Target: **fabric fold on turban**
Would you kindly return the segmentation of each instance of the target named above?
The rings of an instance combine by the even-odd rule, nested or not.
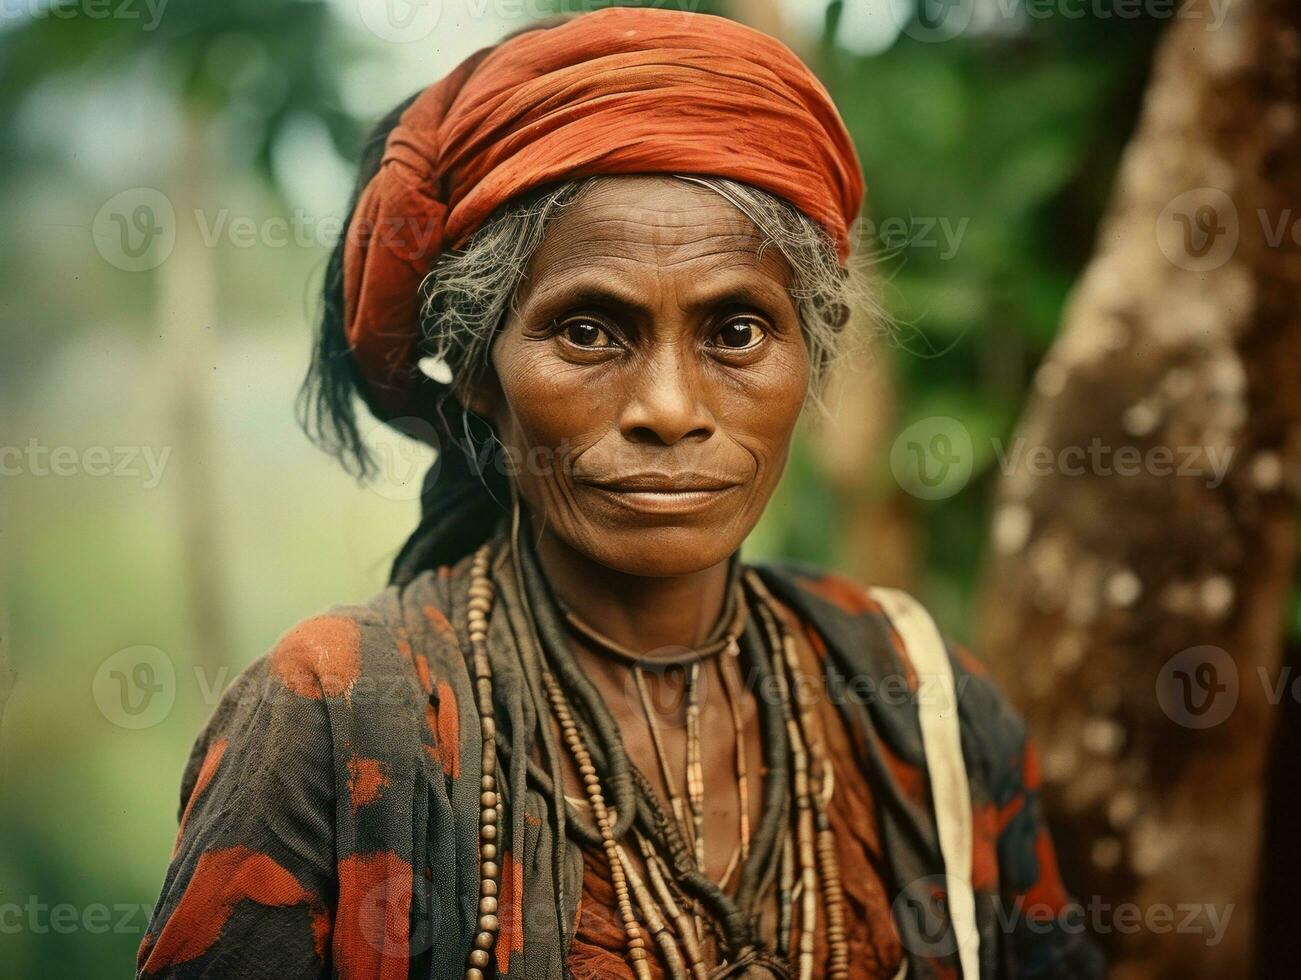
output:
[[[735,22],[711,15],[650,8],[609,8],[576,17],[558,27],[529,31],[476,53],[415,99],[388,137],[379,171],[360,194],[348,231],[344,259],[345,334],[366,386],[369,406],[386,419],[417,413],[420,284],[441,252],[460,246],[499,207],[516,196],[555,181],[592,175],[691,174],[735,179],[784,198],[822,226],[836,243],[842,263],[849,254],[849,230],[862,202],[863,182],[854,147],[829,94],[804,64],[782,42]]]

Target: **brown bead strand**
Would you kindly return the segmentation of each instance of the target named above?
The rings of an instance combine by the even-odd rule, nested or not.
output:
[[[605,851],[620,914],[624,924],[628,956],[638,980],[651,980],[644,937],[633,908],[610,818],[600,786],[600,779],[571,712],[563,691],[551,672],[543,668],[542,680],[564,739],[578,766],[580,776],[584,782],[595,822]]]
[[[739,821],[738,845],[733,851],[723,875],[719,880],[719,887],[726,891],[733,875],[748,858],[751,832],[750,824],[748,770],[744,732],[744,724],[740,704],[744,683],[741,678],[732,676],[734,671],[739,672],[736,662],[739,655],[739,646],[734,642],[729,648],[726,656],[719,659],[718,669],[728,703],[734,734]]]
[[[705,873],[704,814],[704,781],[701,740],[699,687],[700,665],[698,661],[689,665],[687,669],[687,693],[686,716],[687,740],[687,782],[688,802],[691,813],[697,868]]]
[[[479,829],[479,876],[480,880],[477,929],[468,958],[465,980],[483,980],[500,927],[498,908],[500,866],[498,829],[502,823],[502,805],[496,782],[496,749],[491,666],[486,642],[488,619],[495,597],[495,588],[488,574],[491,552],[487,544],[475,553],[471,568],[467,622],[472,654],[477,708],[482,736],[482,768]]]
[[[688,980],[686,968],[672,929],[661,914],[657,904],[638,873],[630,857],[622,846],[616,845],[620,860],[634,896],[646,922],[646,927],[660,949],[670,980]]]
[[[774,676],[777,680],[777,689],[785,707],[786,722],[792,759],[796,810],[795,819],[795,845],[798,862],[799,919],[798,974],[800,980],[811,980],[814,966],[818,889],[813,810],[810,788],[807,758],[800,729],[792,707],[784,646],[785,636],[774,613],[763,602],[758,607],[771,641]]]
[[[824,809],[820,808],[817,818],[817,853],[819,862],[823,869],[824,901],[827,917],[827,941],[829,949],[827,972],[827,980],[847,980],[849,973],[849,952],[845,916],[845,902],[834,833],[831,829]]]
[[[814,839],[814,822],[808,776],[808,761],[795,721],[788,723],[792,750],[797,811],[796,840],[800,870],[801,912],[799,947],[799,973],[801,980],[811,980],[813,974],[817,915],[817,869]]]
[[[778,920],[777,949],[784,957],[791,954],[791,933],[794,928],[796,883],[798,876],[795,860],[798,849],[795,832],[800,822],[796,819],[783,838],[778,881]],[[782,636],[778,632],[774,616],[762,600],[766,594],[758,577],[753,573],[747,577],[758,598],[758,617],[764,626],[770,654],[773,659],[773,676],[789,732],[792,719],[791,695],[782,666]],[[790,738],[792,760],[796,760],[795,750],[798,745],[798,738]],[[796,816],[800,799],[796,795]]]
[[[804,745],[809,758],[809,798],[812,805],[815,833],[815,847],[824,907],[827,919],[827,980],[847,980],[849,967],[849,953],[845,920],[845,900],[835,840],[826,809],[833,783],[832,774],[818,739],[814,737],[814,706],[796,705],[800,716]],[[782,639],[782,647],[791,677],[790,686],[796,685],[799,674],[798,657],[792,636],[784,621],[774,613]]]
[[[847,980],[849,973],[849,952],[845,914],[846,907],[837,849],[826,808],[833,789],[833,776],[819,740],[815,736],[815,707],[798,704],[796,708],[803,733],[801,749],[806,749],[809,760],[806,764],[808,787],[807,802],[812,811],[815,843],[814,848],[827,923],[827,980]],[[791,689],[797,685],[800,672],[798,657],[793,637],[783,617],[773,606],[773,600],[760,583],[758,590],[769,607],[764,610],[778,633]]]
[[[661,867],[662,860],[656,852],[652,843],[642,834],[638,832],[637,840],[646,864],[648,878],[664,909],[674,925],[691,973],[695,980],[708,980],[709,971],[705,964],[698,939],[701,923],[690,914],[684,910],[668,885]]]
[[[778,922],[777,953],[782,956],[788,956],[790,952],[792,932],[792,896],[795,878],[794,845],[792,834],[789,829],[784,834],[781,853],[778,892]]]

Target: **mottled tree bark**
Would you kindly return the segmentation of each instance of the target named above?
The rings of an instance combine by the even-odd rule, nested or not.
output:
[[[217,677],[230,661],[228,608],[222,575],[221,530],[224,514],[218,498],[220,468],[214,454],[212,409],[216,348],[216,324],[219,306],[214,251],[202,239],[194,220],[207,206],[206,147],[208,124],[203,110],[191,107],[186,118],[170,186],[178,224],[175,248],[158,272],[158,319],[165,342],[163,358],[176,451],[172,463],[177,475],[177,502],[184,581],[194,645],[194,663],[210,677]]]
[[[1116,978],[1246,976],[1257,950],[1255,897],[1260,875],[1296,873],[1260,856],[1265,763],[1289,676],[1281,670],[1284,626],[1295,570],[1297,495],[1301,477],[1301,135],[1298,125],[1301,7],[1295,0],[1235,0],[1222,27],[1211,29],[1207,3],[1192,3],[1172,23],[1159,51],[1142,118],[1125,156],[1092,260],[1068,306],[1060,336],[1036,376],[1036,390],[1006,456],[983,591],[983,649],[996,675],[1027,715],[1040,746],[1050,814],[1065,869],[1083,900],[1137,903],[1140,924],[1098,912]],[[1229,925],[1217,944],[1205,905]],[[1203,905],[1195,923],[1181,905]]]

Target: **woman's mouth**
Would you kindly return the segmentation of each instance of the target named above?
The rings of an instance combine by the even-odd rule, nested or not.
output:
[[[598,481],[581,481],[610,501],[631,510],[654,514],[685,514],[702,510],[716,503],[729,492],[742,486],[739,482],[694,473],[676,475],[653,473],[645,473]]]

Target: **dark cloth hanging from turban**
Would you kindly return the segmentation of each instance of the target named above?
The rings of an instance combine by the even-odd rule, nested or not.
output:
[[[387,141],[380,169],[360,195],[347,235],[344,268],[345,330],[374,411],[387,418],[420,414],[412,401],[417,359],[419,285],[439,253],[462,244],[499,206],[524,193],[556,180],[594,175],[691,173],[735,179],[782,197],[826,229],[844,260],[849,251],[850,227],[862,203],[863,183],[853,144],[825,88],[782,42],[725,18],[672,10],[611,8],[579,16],[557,28],[529,31],[474,54],[408,106]]]

